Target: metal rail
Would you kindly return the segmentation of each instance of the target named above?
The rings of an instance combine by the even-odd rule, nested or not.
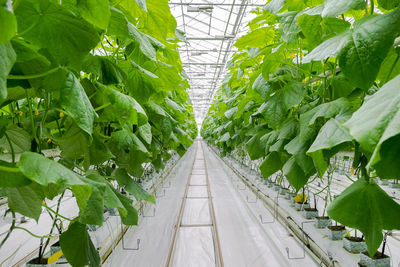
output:
[[[191,199],[187,196],[188,194],[189,186],[197,186],[195,185],[190,185],[190,181],[193,173],[194,163],[196,162],[197,156],[198,146],[203,145],[198,141],[196,148],[195,155],[192,165],[192,170],[189,176],[185,188],[185,192],[181,204],[178,217],[170,248],[167,261],[166,267],[170,267],[172,266],[176,243],[178,232],[181,227],[212,227],[213,229],[212,234],[213,232],[214,246],[216,259],[216,263],[218,267],[224,267],[221,250],[216,220],[215,211],[212,199],[212,197],[208,175],[207,166],[205,158],[204,150],[202,149],[204,161],[206,181],[206,185],[200,185],[203,186],[207,186],[207,190],[209,203],[210,212],[212,223],[210,224],[197,224],[185,225],[181,224],[184,208],[186,203],[186,199]]]

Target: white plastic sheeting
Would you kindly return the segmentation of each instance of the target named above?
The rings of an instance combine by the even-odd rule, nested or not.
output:
[[[280,223],[261,224],[257,214],[261,214],[267,220],[273,220],[269,211],[261,202],[247,203],[246,196],[250,202],[255,202],[255,196],[248,190],[240,190],[235,182],[231,180],[232,176],[220,160],[203,144],[205,157],[203,162],[200,142],[198,142],[199,148],[196,156],[193,147],[178,164],[177,170],[173,172],[171,179],[171,187],[166,192],[166,196],[157,200],[156,217],[147,218],[136,228],[131,228],[124,237],[125,247],[135,247],[138,238],[142,239],[138,251],[122,250],[121,241],[104,266],[153,266],[157,267],[166,266],[167,259],[170,249],[174,230],[188,177],[190,178],[189,188],[181,224],[187,227],[180,227],[178,233],[172,260],[172,266],[181,267],[196,266],[215,267],[217,258],[212,223],[210,216],[209,198],[190,198],[194,197],[208,197],[206,176],[205,172],[201,173],[205,161],[207,167],[212,199],[215,209],[215,213],[222,255],[224,266],[231,267],[299,266],[317,266],[318,264],[307,253],[303,259],[288,259],[286,248],[290,251],[291,257],[302,257],[303,253],[302,247]]]

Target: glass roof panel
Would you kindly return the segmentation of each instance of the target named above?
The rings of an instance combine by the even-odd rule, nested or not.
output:
[[[216,0],[212,1],[204,0],[171,0],[170,3],[171,10],[177,21],[177,28],[185,33],[187,42],[181,45],[179,50],[185,71],[188,76],[191,87],[189,94],[192,100],[196,120],[199,126],[202,122],[215,93],[226,73],[225,64],[230,58],[232,54],[237,49],[233,45],[236,40],[246,32],[247,23],[254,18],[254,14],[249,12],[255,8],[265,6],[265,0]]]

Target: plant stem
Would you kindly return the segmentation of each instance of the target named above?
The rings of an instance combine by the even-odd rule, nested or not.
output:
[[[61,194],[61,195],[58,200],[57,205],[55,216],[53,220],[53,223],[49,234],[51,235],[53,231],[55,226],[56,226],[57,218],[60,207],[61,201],[64,195],[65,191]],[[51,239],[47,239],[45,244],[43,248],[43,250],[44,252],[49,244],[50,240]]]
[[[35,126],[33,114],[30,98],[26,90],[25,92],[27,101],[30,115],[31,123],[33,137],[36,141],[38,145],[39,144],[39,140],[38,140],[36,131]]]
[[[374,0],[370,0],[370,6],[371,10],[370,8],[370,14],[372,15],[374,12]]]
[[[32,79],[44,77],[49,75],[61,69],[61,67],[55,67],[57,68],[50,69],[50,70],[43,73],[38,74],[26,75],[9,75],[8,74],[7,79],[13,80],[17,80]]]
[[[15,153],[12,142],[11,141],[7,133],[5,132],[4,131],[4,136],[5,136],[9,144],[11,152],[12,158],[12,163],[15,164]]]
[[[15,226],[14,229],[18,229],[22,230],[26,232],[32,236],[38,238],[51,238],[55,236],[57,235],[51,236],[53,235],[41,236],[37,235],[33,233],[27,229],[22,227]]]
[[[22,171],[19,170],[19,168],[10,167],[2,166],[0,164],[0,171],[10,172],[14,173],[18,173]]]
[[[45,204],[42,205],[48,210],[55,214],[57,216],[63,219],[70,221],[72,221],[72,219],[70,219],[59,214],[58,211],[55,211],[49,207]]]
[[[15,212],[12,211],[12,214],[13,218],[12,223],[5,238],[1,241],[0,245],[0,249],[2,247],[9,237],[13,230],[14,228],[15,230]]]

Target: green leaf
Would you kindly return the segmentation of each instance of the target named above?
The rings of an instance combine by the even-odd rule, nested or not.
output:
[[[8,205],[11,210],[19,213],[23,215],[35,219],[37,222],[42,212],[42,202],[45,197],[42,189],[37,183],[33,183],[26,186],[14,188],[7,188],[5,191],[8,198]]]
[[[11,0],[0,1],[0,25],[4,25],[1,30],[0,33],[0,45],[7,43],[10,40],[16,35],[17,29],[17,23],[15,15],[13,13]]]
[[[317,168],[319,174],[321,178],[325,172],[329,162],[329,158],[323,160],[322,162],[321,153],[325,150],[329,150],[339,145],[347,142],[351,142],[353,139],[348,130],[336,118],[332,118],[321,128],[318,134],[310,148],[308,149],[307,154],[312,157]]]
[[[253,84],[252,87],[252,89],[262,96],[264,100],[267,100],[269,95],[270,90],[271,92],[271,87],[264,78],[262,73],[256,79]],[[266,62],[262,64],[267,64]]]
[[[384,8],[384,9],[389,10],[396,8],[400,6],[400,0],[378,0],[379,7],[380,6]]]
[[[60,101],[61,105],[68,113],[72,117],[75,122],[80,128],[91,136],[93,129],[94,118],[97,116],[86,94],[84,89],[73,73],[69,73],[65,81],[64,87],[60,91]]]
[[[142,137],[145,142],[150,145],[152,141],[152,137],[151,126],[149,123],[147,123],[143,125],[138,127],[139,136]]]
[[[283,164],[280,157],[279,153],[274,151],[267,155],[267,156],[263,161],[260,166],[260,171],[264,178],[267,178],[279,170],[283,167]]]
[[[368,99],[363,104],[344,125],[350,130],[350,134],[356,139],[362,149],[372,154],[371,158],[369,162],[369,166],[375,167],[379,176],[385,179],[396,179],[400,178],[400,163],[398,155],[400,128],[400,108],[398,104],[400,100],[399,89],[400,79],[400,75],[395,78],[386,84],[377,92]]]
[[[116,9],[112,8],[111,11],[111,19],[109,28],[107,30],[109,34],[114,35],[120,38],[126,39],[128,38],[134,41],[136,45],[145,56],[152,60],[156,60],[156,51],[151,42],[148,36],[137,29],[133,24],[128,21],[122,12]]]
[[[9,138],[14,151],[14,153],[22,153],[26,151],[30,151],[31,147],[31,138],[30,134],[21,128],[15,125],[12,125],[8,127],[8,128],[5,132],[8,136]],[[0,140],[0,146],[4,148],[9,152],[7,153],[11,153],[11,147],[6,137],[4,135]]]
[[[89,198],[86,203],[86,207],[80,211],[79,217],[79,221],[82,223],[94,225],[103,225],[104,201],[104,197],[106,186],[102,183],[98,183],[90,179],[85,178],[83,179],[87,184],[91,185],[92,192]]]
[[[7,95],[7,77],[13,66],[16,60],[16,55],[10,43],[8,43],[0,45],[0,59],[1,57],[0,66],[0,102],[1,102],[6,99]]]
[[[128,174],[125,169],[117,169],[115,172],[115,176],[119,186],[124,187],[127,192],[134,196],[137,201],[139,201],[143,200],[155,204],[155,200],[154,196],[150,194],[141,187],[140,184],[136,183]]]
[[[369,89],[375,80],[379,70],[380,66],[388,53],[399,31],[397,26],[400,22],[400,10],[396,10],[383,15],[367,17],[355,23],[354,27],[324,42],[304,57],[303,63],[307,63],[313,60],[323,60],[330,56],[338,56],[339,61],[339,65],[345,76],[352,82],[354,86],[364,89]]]
[[[301,103],[303,99],[306,92],[303,83],[299,82],[291,82],[287,84],[282,88],[282,95],[283,103],[287,110],[288,109],[289,109],[296,106]]]
[[[119,212],[122,217],[126,216],[127,212],[127,211],[121,201],[119,200],[118,195],[120,195],[121,194],[117,191],[113,191],[115,190],[111,183],[109,182],[102,176],[96,171],[91,170],[86,173],[86,178],[87,178],[101,184],[105,185],[103,197],[104,203],[105,206],[111,208],[118,208]]]
[[[142,9],[147,12],[147,9],[145,0],[136,0],[137,5]]]
[[[108,58],[109,57],[88,55],[85,59],[82,68],[85,72],[94,74],[98,76],[101,83],[106,85],[115,84],[120,84],[126,79],[127,75],[122,69]]]
[[[323,12],[322,13],[322,17],[335,17],[353,9],[358,10],[367,8],[366,7],[366,2],[363,0],[326,0],[324,6]]]
[[[86,207],[86,202],[89,198],[91,194],[91,187],[82,181],[83,177],[68,169],[62,165],[39,154],[31,152],[24,152],[21,156],[20,160],[17,165],[24,175],[31,180],[45,187],[47,187],[52,184],[59,185],[64,185],[70,187],[74,193],[78,205],[81,211]]]
[[[281,94],[275,94],[269,99],[265,102],[262,105],[259,109],[259,110],[263,116],[270,127],[274,129],[277,129],[286,118],[287,111],[286,107],[282,104],[282,98]]]
[[[276,14],[280,12],[280,11],[284,6],[286,2],[286,0],[272,0],[264,7],[264,11],[265,10],[272,13]]]
[[[400,205],[394,201],[391,197],[376,184],[373,182],[368,182],[363,179],[360,179],[344,190],[328,207],[328,215],[333,219],[349,227],[358,229],[364,234],[368,249],[369,255],[374,255],[383,240],[382,230],[387,230],[400,229]]]
[[[246,147],[246,149],[251,159],[251,160],[255,160],[264,156],[265,154],[265,146],[266,144],[262,142],[260,138],[267,132],[265,130],[259,132],[250,139],[249,140],[245,145]]]
[[[284,165],[282,168],[282,171],[292,186],[297,190],[301,189],[307,182],[308,178],[305,174],[302,169],[296,162],[296,160],[294,156],[292,156]]]
[[[336,36],[325,41],[312,50],[312,51],[303,58],[302,62],[303,64],[308,63],[312,61],[320,61],[325,59],[331,56],[337,56],[340,52],[350,41],[350,37],[348,33],[348,31],[346,31],[342,33],[337,35]]]
[[[398,35],[400,31],[398,26],[400,22],[400,9],[383,15],[373,17],[362,21],[362,23],[356,24],[354,28],[351,32],[350,42],[343,48],[339,56],[339,65],[345,76],[352,82],[354,86],[364,89],[369,89],[375,81],[381,65],[393,44],[394,40]]]
[[[106,94],[114,109],[114,113],[121,124],[128,122],[131,124],[138,125],[140,126],[146,124],[148,120],[146,113],[139,103],[132,97],[116,90],[110,87],[104,86],[98,83],[98,87],[100,88],[102,92]]]
[[[110,20],[111,14],[109,6],[109,1],[107,0],[77,0],[77,7],[78,7],[81,14],[84,19],[101,29],[106,29],[108,25]]]
[[[85,56],[100,42],[99,35],[93,26],[82,19],[69,10],[58,4],[48,0],[26,0],[20,2],[15,11],[18,23],[18,31],[20,35],[30,42],[42,48],[46,48],[57,61],[61,64],[71,65],[75,67],[78,66]]]
[[[62,137],[58,142],[61,150],[61,155],[68,158],[73,159],[81,159],[89,156],[89,149],[90,141],[87,133],[80,129],[76,124],[72,124],[70,128],[66,130]]]
[[[67,231],[64,232],[60,237],[60,245],[64,255],[70,264],[73,266],[81,267],[86,266],[95,267],[100,266],[100,257],[98,252],[92,242],[85,225],[75,221],[70,224]]]
[[[14,173],[12,172],[0,171],[0,188],[8,188],[25,186],[31,184],[31,180],[27,179],[23,174],[18,172]],[[7,162],[1,161],[0,162],[0,166],[3,166],[11,168],[15,168],[15,165]]]
[[[320,15],[312,15],[312,16],[305,14],[301,14],[297,19],[297,23],[301,30],[304,35],[305,35],[306,39],[313,47],[319,44],[322,38],[322,27],[321,25],[322,19]]]
[[[110,141],[115,147],[119,149],[126,150],[141,151],[145,153],[149,153],[147,149],[137,136],[131,132],[125,129],[118,131],[112,133]]]
[[[241,50],[248,47],[255,48],[263,48],[270,44],[272,44],[274,40],[275,35],[275,31],[274,27],[263,27],[255,30],[239,38],[234,45],[236,47],[240,50]]]

